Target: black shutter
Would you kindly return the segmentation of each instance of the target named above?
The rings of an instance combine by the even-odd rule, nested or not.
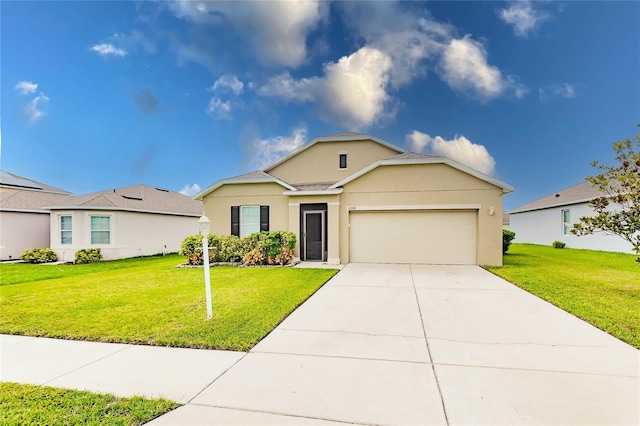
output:
[[[231,209],[231,235],[240,236],[240,207],[238,206],[232,206]]]
[[[269,206],[260,206],[260,231],[269,231]]]

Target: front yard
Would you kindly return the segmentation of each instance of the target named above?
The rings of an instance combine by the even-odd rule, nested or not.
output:
[[[490,271],[506,279],[521,288],[540,297],[635,347],[640,349],[640,263],[635,261],[635,256],[627,254],[585,250],[567,249],[557,249],[547,246],[524,244],[513,244],[504,257],[504,267],[485,267]]]
[[[176,255],[169,256],[96,263],[88,265],[46,265],[6,264],[0,265],[0,274],[3,284],[0,288],[0,333],[111,342],[148,344],[153,345],[234,350],[249,350],[280,322],[338,271],[315,269],[211,267],[213,320],[206,320],[205,292],[202,268],[175,268],[185,259]]]

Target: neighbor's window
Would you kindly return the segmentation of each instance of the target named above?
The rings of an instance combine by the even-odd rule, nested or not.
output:
[[[60,217],[60,244],[72,244],[72,215],[64,215]]]
[[[563,230],[563,234],[566,235],[570,235],[572,226],[570,216],[570,210],[566,209],[568,210],[562,210]]]
[[[110,244],[110,235],[111,231],[110,226],[110,216],[90,216],[91,236],[91,244]]]
[[[247,236],[253,233],[260,232],[260,206],[241,206],[240,217],[240,237]]]
[[[346,153],[343,153],[339,154],[339,168],[342,169],[346,169],[347,167],[347,155]]]

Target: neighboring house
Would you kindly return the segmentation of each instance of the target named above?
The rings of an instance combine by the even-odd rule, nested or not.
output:
[[[17,260],[25,249],[50,247],[50,224],[49,211],[42,207],[59,202],[70,197],[69,192],[4,171],[0,171],[0,260]]]
[[[287,230],[299,236],[295,255],[303,260],[345,264],[350,262],[502,265],[502,195],[513,190],[511,186],[447,158],[410,153],[370,135],[355,133],[341,133],[315,139],[261,170],[219,181],[193,197],[204,202],[204,213],[211,219],[211,233],[244,236],[260,230]]]
[[[586,181],[522,206],[510,212],[510,229],[516,233],[514,242],[550,245],[556,240],[566,243],[567,247],[585,249],[632,253],[632,245],[620,237],[615,235],[598,232],[592,235],[578,236],[571,234],[573,224],[579,222],[580,217],[596,215],[588,203],[596,197],[602,196],[601,192],[592,186],[590,182]]]
[[[66,201],[46,206],[51,212],[51,247],[56,253],[60,261],[73,261],[77,250],[85,248],[101,248],[105,259],[115,259],[179,251],[181,241],[187,236],[198,232],[198,219],[202,213],[202,203],[182,194],[164,189],[143,185],[137,185],[77,196],[69,197]]]
[[[503,221],[502,228],[505,230],[510,230],[510,215],[507,213],[503,213]]]

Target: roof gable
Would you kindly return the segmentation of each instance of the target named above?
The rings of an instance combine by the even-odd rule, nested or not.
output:
[[[381,166],[390,166],[416,164],[444,164],[489,183],[501,188],[505,194],[511,192],[515,189],[508,184],[448,158],[444,157],[427,156],[427,155],[412,153],[407,153],[387,159],[380,160],[342,180],[333,185],[328,189],[337,189]]]
[[[399,154],[404,153],[404,150],[383,140],[369,134],[350,132],[343,132],[316,138],[294,150],[285,156],[266,166],[262,169],[267,172],[288,161],[302,152],[310,148],[319,143],[326,142],[339,142],[362,141],[370,140],[397,152]]]
[[[194,196],[193,199],[197,200],[201,200],[206,196],[217,189],[224,185],[233,184],[264,183],[276,183],[288,190],[296,190],[296,188],[289,184],[276,178],[261,170],[248,173],[220,180],[215,183]]]

